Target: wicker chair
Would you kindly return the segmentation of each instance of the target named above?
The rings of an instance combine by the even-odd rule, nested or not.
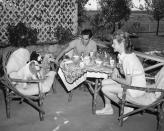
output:
[[[143,113],[143,112],[155,114],[157,117],[157,131],[161,131],[164,116],[164,86],[162,89],[161,85],[159,89],[158,86],[156,88],[150,87],[137,87],[125,85],[122,84],[123,91],[122,98],[121,100],[120,98],[120,104],[119,102],[120,110],[120,114],[118,120],[119,118],[120,126],[124,125],[123,124],[125,116],[126,117],[130,117],[128,116],[134,115],[138,113]],[[131,89],[143,91],[154,93],[157,92],[161,92],[161,93],[160,97],[153,102],[153,103],[146,105],[142,105],[135,103],[136,104],[129,102],[126,101],[126,95],[127,97],[126,93],[127,89]],[[134,110],[126,114],[124,114],[124,108],[125,106],[134,108]],[[163,73],[164,73],[164,67],[163,67],[160,72]],[[161,84],[163,87],[163,80],[160,82],[162,82]]]
[[[8,73],[7,75],[6,65],[11,54],[11,53],[15,50],[10,48],[10,49],[4,51],[2,57],[3,74],[0,79],[2,87],[3,87],[4,94],[6,107],[6,112],[7,118],[10,118],[10,109],[11,111],[10,103],[14,100],[18,100],[18,99],[22,100],[19,102],[25,102],[31,106],[39,112],[39,116],[41,121],[44,120],[44,115],[45,113],[43,109],[42,110],[43,102],[45,94],[40,91],[40,85],[39,83],[43,80],[29,80],[13,79],[9,78]],[[38,84],[39,92],[39,94],[38,95],[28,96],[23,94],[16,89],[14,84],[13,83],[13,82],[26,83],[34,83]]]

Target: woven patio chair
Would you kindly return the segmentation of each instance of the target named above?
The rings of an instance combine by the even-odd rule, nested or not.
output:
[[[10,47],[10,49],[3,51],[3,54],[1,59],[2,61],[2,69],[3,69],[1,73],[3,72],[3,74],[0,79],[1,85],[4,92],[5,101],[6,107],[6,112],[7,118],[10,118],[11,106],[11,102],[14,100],[20,100],[20,102],[25,102],[35,109],[39,112],[39,116],[41,121],[44,120],[44,116],[45,112],[42,108],[43,104],[43,99],[44,101],[45,94],[41,92],[40,87],[40,82],[43,80],[27,80],[15,79],[11,79],[7,73],[6,66],[7,63],[10,56],[13,52],[16,49],[11,49]],[[28,96],[23,94],[16,89],[14,84],[13,83],[13,82],[26,83],[33,83],[38,84],[39,94],[35,95],[28,95]]]
[[[161,131],[164,115],[164,67],[162,67],[158,74],[158,78],[157,80],[155,76],[154,79],[155,84],[147,86],[148,87],[138,87],[130,86],[122,84],[123,91],[122,98],[120,101],[119,105],[120,107],[120,111],[119,118],[118,118],[120,126],[122,126],[124,121],[126,118],[127,117],[134,115],[138,113],[151,113],[156,115],[157,119],[157,131]],[[136,90],[145,91],[149,93],[155,93],[160,92],[161,94],[154,102],[146,105],[142,105],[137,103],[128,102],[126,101],[127,95],[126,93],[128,89],[132,89]],[[134,110],[126,114],[124,114],[124,108],[125,106],[134,108]]]

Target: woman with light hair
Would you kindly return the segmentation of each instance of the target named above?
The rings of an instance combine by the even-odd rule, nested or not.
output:
[[[113,113],[113,109],[111,104],[111,100],[117,103],[118,103],[121,98],[123,90],[120,83],[128,85],[142,87],[146,87],[146,82],[144,70],[142,64],[134,52],[133,54],[133,46],[129,37],[128,33],[121,31],[123,30],[119,30],[114,33],[113,38],[113,42],[112,46],[114,50],[114,51],[119,53],[118,56],[119,61],[122,68],[115,68],[110,79],[104,79],[102,82],[102,89],[101,89],[104,95],[105,99],[105,106],[102,110],[97,110],[96,113],[98,115],[112,115]],[[156,100],[156,96],[151,94],[146,93],[145,91],[140,91],[131,89],[127,89],[127,101],[139,104],[146,105],[147,105],[151,103]],[[133,110],[133,108],[126,107],[125,106],[124,111],[125,114]]]

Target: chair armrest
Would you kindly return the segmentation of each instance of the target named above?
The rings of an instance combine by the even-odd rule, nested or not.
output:
[[[121,84],[122,88],[126,90],[129,89],[137,90],[149,92],[164,92],[164,89],[153,88],[149,87],[143,87],[131,86],[123,84]]]
[[[155,77],[152,77],[146,76],[146,79],[149,80],[155,80]]]
[[[46,78],[42,79],[30,80],[28,80],[16,79],[10,78],[10,82],[22,83],[26,83],[37,84],[38,86],[38,91],[39,91],[38,95],[40,98],[39,99],[43,97],[44,95],[44,94],[41,90],[40,82],[44,81],[45,79]],[[37,99],[39,98],[35,96],[37,95],[31,95],[30,97],[33,99]],[[11,89],[14,90],[16,92],[22,93],[21,92],[20,92],[16,89]],[[22,94],[22,95],[23,95],[24,94]],[[28,97],[29,97],[29,96],[28,95]]]
[[[41,82],[45,80],[45,78],[43,79],[30,80],[26,80],[18,79],[11,78],[9,79],[13,82],[26,83],[37,83]]]

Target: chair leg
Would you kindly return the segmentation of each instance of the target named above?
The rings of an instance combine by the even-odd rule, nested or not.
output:
[[[52,90],[55,95],[57,93],[56,88],[57,86],[56,81],[57,83],[57,78],[55,76],[54,81],[52,85]]]
[[[162,107],[162,105],[158,105],[157,109],[158,107],[157,111],[158,109],[157,120],[157,131],[161,131],[162,126],[164,117],[164,113]]]
[[[56,89],[57,85],[56,82],[57,84],[58,75],[55,75],[54,81],[52,86],[52,90],[55,95],[57,93]],[[54,63],[50,63],[51,70],[56,72],[57,74],[57,69],[55,67]]]
[[[10,101],[9,90],[8,89],[4,89],[4,95],[6,108],[6,114],[7,118],[10,118]]]
[[[41,98],[38,100],[38,104],[41,109],[43,106],[43,98]],[[44,114],[43,113],[39,111],[40,122],[41,121],[45,120],[44,119]]]
[[[123,119],[125,118],[122,117],[124,113],[124,109],[126,98],[126,91],[123,87],[123,94],[122,99],[120,104],[121,104],[120,108],[120,112],[119,123],[120,126],[123,126]],[[121,118],[120,119],[120,117],[121,117]]]
[[[122,104],[120,108],[120,115],[121,117],[124,113],[124,105]],[[123,124],[123,118],[122,116],[119,120],[119,124],[122,128]]]

